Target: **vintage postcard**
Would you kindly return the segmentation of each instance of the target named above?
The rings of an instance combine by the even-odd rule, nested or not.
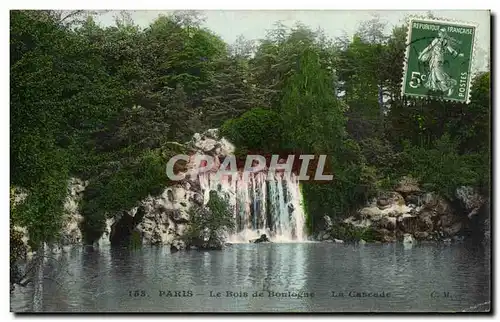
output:
[[[132,313],[271,313],[491,313],[492,280],[491,261],[491,173],[490,12],[485,10],[409,11],[328,10],[308,11],[159,11],[11,10],[10,15],[10,311],[16,313]]]

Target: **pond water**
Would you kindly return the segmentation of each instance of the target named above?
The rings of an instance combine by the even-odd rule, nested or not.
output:
[[[167,247],[146,247],[136,250],[103,248],[90,252],[80,247],[62,255],[57,262],[48,261],[44,291],[43,305],[46,312],[370,312],[430,312],[489,311],[490,291],[490,250],[479,244],[418,244],[411,246],[400,244],[375,244],[357,245],[309,242],[304,243],[234,244],[221,251],[200,252],[196,251],[171,253]],[[33,288],[17,286],[11,297],[11,310],[17,312],[31,311]]]

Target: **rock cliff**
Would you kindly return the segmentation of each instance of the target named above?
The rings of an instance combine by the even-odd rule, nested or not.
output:
[[[139,236],[142,244],[157,245],[171,245],[173,249],[179,250],[185,247],[182,237],[189,222],[189,211],[194,204],[200,206],[208,203],[209,191],[204,191],[197,179],[187,176],[184,180],[165,188],[162,194],[158,196],[151,196],[140,202],[138,206],[122,213],[106,221],[106,228],[98,244],[104,245],[128,239],[126,235],[134,231]],[[212,128],[201,134],[196,133],[186,145],[191,155],[204,154],[216,157],[223,157],[234,152],[234,148],[227,140],[219,137],[218,130]],[[187,167],[184,172],[190,171]]]
[[[331,218],[325,219],[325,231],[318,235],[319,239],[324,240],[333,238],[370,239],[374,241],[389,242],[408,240],[412,237],[416,240],[459,240],[467,236],[482,235],[489,239],[489,219],[486,199],[471,187],[459,187],[456,191],[456,200],[448,200],[436,193],[423,191],[415,180],[409,177],[404,177],[393,191],[381,192],[366,205],[340,223],[343,229],[338,229],[338,225],[331,224]]]

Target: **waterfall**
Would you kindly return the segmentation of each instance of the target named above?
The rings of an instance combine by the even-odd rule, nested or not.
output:
[[[233,213],[235,222],[236,232],[228,237],[228,241],[233,243],[244,242],[260,237],[264,233],[274,242],[306,241],[307,237],[305,230],[305,215],[303,209],[303,204],[299,181],[296,175],[292,173],[289,178],[278,173],[268,180],[266,170],[255,173],[236,173],[232,175],[226,175],[221,178],[212,172],[200,174],[199,181],[204,194],[205,202],[207,204],[210,191],[215,190],[226,199]]]

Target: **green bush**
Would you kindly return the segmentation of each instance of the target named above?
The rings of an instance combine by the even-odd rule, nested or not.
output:
[[[451,139],[449,135],[445,134],[440,139],[436,141],[434,148],[428,149],[418,147],[406,144],[401,157],[409,174],[425,184],[426,189],[436,191],[450,199],[454,199],[454,193],[457,187],[464,185],[480,186],[484,179],[485,169],[484,163],[482,167],[484,156],[477,154],[460,155],[457,151],[457,143]]]
[[[308,214],[306,223],[310,232],[315,231],[319,226],[324,215],[328,215],[334,220],[347,217],[351,212],[361,205],[376,192],[376,168],[366,165],[359,146],[354,140],[349,139],[345,139],[337,149],[338,153],[334,155],[330,158],[333,175],[333,180],[330,182],[316,182],[312,181],[303,183],[303,194],[305,202],[306,213]]]
[[[339,239],[350,242],[358,241],[362,239],[368,242],[372,242],[377,240],[377,233],[373,228],[369,227],[364,228],[360,227],[355,227],[349,224],[347,224],[342,222],[338,222],[332,226],[332,230],[330,231],[330,235],[334,238]]]
[[[190,209],[190,224],[184,236],[185,241],[187,246],[196,246],[200,248],[208,249],[221,248],[224,241],[222,238],[224,234],[232,231],[235,226],[233,215],[230,211],[227,202],[220,197],[216,191],[210,191],[210,199],[206,206],[198,207],[194,207]]]
[[[261,108],[255,108],[246,112],[240,117],[226,121],[221,128],[221,134],[228,139],[240,149],[244,150],[264,152],[275,152],[280,146],[282,139],[282,135],[283,131],[282,122],[279,115],[275,112]]]

